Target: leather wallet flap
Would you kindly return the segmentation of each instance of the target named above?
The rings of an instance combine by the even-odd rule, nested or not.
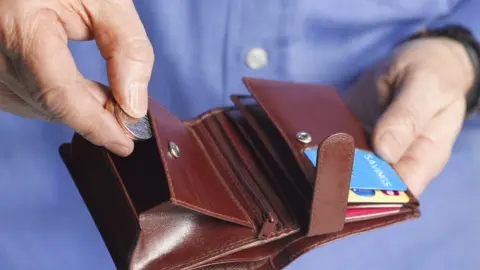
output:
[[[339,133],[331,136],[321,143],[317,150],[316,178],[313,190],[312,202],[309,225],[307,236],[311,236],[324,234],[339,231],[343,229],[345,223],[345,219],[352,168],[355,149],[353,139],[349,134]]]
[[[303,153],[303,149],[317,147],[326,139],[330,136],[337,133],[346,133],[353,137],[357,148],[369,149],[366,143],[363,131],[354,116],[345,104],[334,87],[309,84],[302,84],[287,82],[272,81],[260,79],[244,78],[244,82],[255,100],[262,108],[276,127],[290,148],[297,161],[308,176],[314,178],[313,168]],[[304,142],[299,141],[297,138],[299,132],[307,133],[312,140]]]
[[[152,98],[149,98],[149,114],[152,130],[164,168],[172,202],[178,205],[227,221],[250,227],[253,226],[249,220],[244,210],[239,204],[228,187],[219,175],[205,151],[204,147],[194,133],[179,119],[174,116]]]

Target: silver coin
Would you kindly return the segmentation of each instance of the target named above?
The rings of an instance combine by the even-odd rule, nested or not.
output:
[[[139,119],[132,118],[126,113],[123,110],[114,100],[109,100],[105,108],[110,111],[116,118],[119,123],[122,127],[128,137],[129,137],[133,140],[146,140],[152,138],[152,132],[149,117],[145,116]]]
[[[132,123],[123,123],[125,127],[128,131],[134,138],[136,140],[146,140],[151,138],[152,137],[152,133],[150,123],[148,116],[145,116],[141,118]]]

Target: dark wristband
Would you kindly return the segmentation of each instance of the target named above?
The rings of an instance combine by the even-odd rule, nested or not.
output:
[[[478,112],[480,107],[480,46],[479,44],[471,32],[466,28],[460,25],[449,25],[439,28],[429,29],[416,33],[408,38],[407,41],[426,37],[444,37],[452,39],[462,44],[466,50],[474,68],[475,74],[474,83],[472,87],[466,95],[466,114],[471,115]]]

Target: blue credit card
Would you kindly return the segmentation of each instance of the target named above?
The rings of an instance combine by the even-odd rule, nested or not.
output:
[[[360,149],[355,149],[351,181],[350,189],[381,190],[388,190],[405,191],[407,188],[396,172],[394,170],[388,163],[372,152]],[[311,148],[303,151],[314,167],[316,166],[317,152],[317,148]]]

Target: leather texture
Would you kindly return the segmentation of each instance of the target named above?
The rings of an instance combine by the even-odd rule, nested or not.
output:
[[[369,149],[364,133],[355,118],[332,87],[246,78],[244,82],[252,96],[231,96],[235,106],[208,111],[193,119],[182,121],[170,113],[156,101],[150,97],[148,111],[154,137],[150,140],[136,142],[134,153],[124,159],[88,142],[76,133],[71,142],[60,146],[60,153],[76,184],[118,269],[141,270],[180,269],[281,269],[299,256],[314,248],[343,237],[419,217],[418,201],[409,193],[413,200],[397,214],[372,219],[344,222],[354,152],[355,148]],[[304,149],[318,147],[317,171],[303,154]],[[300,143],[295,136],[301,131],[310,133],[312,140],[308,143]],[[172,142],[180,148],[180,154],[177,158],[168,151]]]

